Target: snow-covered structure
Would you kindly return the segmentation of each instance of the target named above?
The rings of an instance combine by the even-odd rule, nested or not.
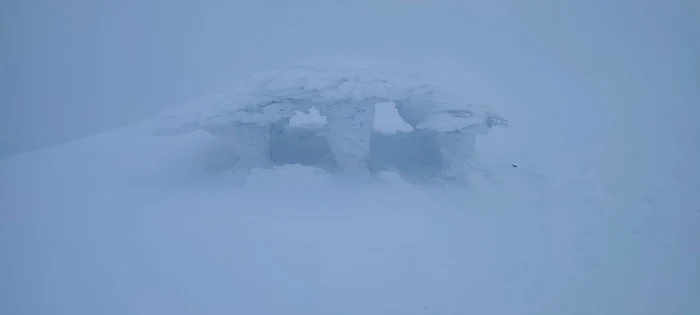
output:
[[[477,135],[487,133],[492,127],[507,126],[507,121],[486,109],[455,98],[434,85],[424,82],[417,76],[392,73],[373,69],[314,65],[308,66],[292,66],[257,74],[246,80],[238,81],[212,95],[178,108],[160,120],[158,133],[170,135],[203,130],[228,142],[240,157],[235,169],[245,171],[258,167],[274,165],[275,145],[295,132],[289,122],[294,116],[314,110],[325,116],[327,124],[322,127],[307,129],[303,133],[307,138],[313,136],[325,138],[328,152],[338,170],[353,173],[366,173],[378,170],[367,164],[372,148],[375,106],[393,106],[404,121],[413,127],[413,131],[399,135],[410,140],[408,146],[424,146],[416,151],[440,157],[432,162],[436,170],[429,176],[461,180],[467,177],[466,163],[471,156]],[[394,157],[399,159],[410,158],[417,153]],[[295,141],[301,138],[297,130]],[[404,168],[402,173],[406,174],[411,172]]]

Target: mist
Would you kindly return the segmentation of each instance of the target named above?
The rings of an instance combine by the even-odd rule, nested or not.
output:
[[[697,145],[691,145],[699,132],[691,117],[698,117],[700,70],[700,5],[692,1],[597,1],[575,2],[547,1],[426,1],[414,0],[332,1],[206,1],[6,0],[0,4],[2,43],[0,63],[0,158],[61,143],[144,119],[203,94],[222,83],[302,59],[341,55],[353,55],[406,60],[413,63],[438,64],[444,61],[460,64],[481,86],[464,88],[488,92],[485,100],[511,104],[520,114],[541,106],[553,107],[563,115],[577,118],[578,125],[552,123],[554,128],[591,128],[587,139],[553,139],[562,143],[589,143],[619,149],[618,143],[626,143],[628,152],[652,152],[671,144],[679,155],[697,154]]]
[[[0,314],[691,314],[700,309],[700,252],[697,245],[700,217],[700,127],[700,2],[691,0],[487,1],[449,0],[249,1],[203,0],[0,0]],[[389,116],[351,102],[325,112],[326,125],[305,129],[280,125],[294,113],[281,105],[263,113],[264,121],[225,120],[270,102],[265,96],[304,91],[314,74],[322,78],[333,69],[303,72],[278,87],[263,77],[264,94],[225,90],[220,99],[254,101],[218,103],[208,99],[163,120],[164,114],[231,81],[288,64],[324,57],[345,61],[345,57],[389,63],[419,71],[456,100],[488,106],[482,118],[470,103],[441,108],[443,98],[401,97],[422,102],[403,110],[435,110],[411,122],[396,105],[387,106],[411,132],[379,132],[377,126]],[[445,116],[465,119],[451,129],[419,129],[417,123]],[[155,132],[159,123],[174,121],[187,129],[175,133]],[[304,111],[320,104],[293,102],[301,93],[286,101]],[[352,85],[334,96],[346,101],[357,91]],[[348,76],[342,72],[331,82],[335,91]],[[381,75],[357,84],[382,82]],[[491,128],[491,117],[507,128]],[[205,125],[210,120],[229,128]],[[458,164],[457,172],[441,172]],[[337,150],[339,142],[352,150]]]

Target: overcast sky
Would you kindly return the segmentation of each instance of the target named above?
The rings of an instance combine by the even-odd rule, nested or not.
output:
[[[216,85],[265,69],[302,59],[337,55],[398,56],[420,62],[446,61],[457,62],[482,78],[480,83],[502,94],[496,98],[526,106],[557,105],[557,110],[585,116],[604,109],[608,124],[624,123],[630,126],[612,138],[633,136],[650,150],[654,146],[644,139],[664,132],[670,122],[682,131],[673,137],[696,137],[700,87],[700,4],[696,1],[604,0],[582,1],[541,0],[450,1],[430,0],[275,1],[181,0],[0,0],[0,157],[71,140],[151,117],[163,110],[205,93]]]

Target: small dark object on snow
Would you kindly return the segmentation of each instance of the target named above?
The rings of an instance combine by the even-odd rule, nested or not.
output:
[[[517,168],[517,165],[513,164],[512,163],[512,167]]]

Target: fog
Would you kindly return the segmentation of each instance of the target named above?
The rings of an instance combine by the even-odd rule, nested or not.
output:
[[[0,314],[636,314],[695,314],[700,307],[700,252],[697,245],[700,217],[700,139],[700,1],[692,0],[489,0],[298,0],[294,1],[160,0],[0,0]],[[345,145],[361,142],[352,134],[370,121],[368,113],[347,115],[354,128],[307,129],[286,138],[267,132],[240,133],[260,163],[243,164],[246,146],[202,132],[155,136],[156,121],[122,128],[206,94],[222,84],[264,70],[307,59],[339,56],[385,60],[429,72],[431,82],[474,103],[484,103],[508,121],[508,128],[495,128],[475,145],[470,159],[471,127],[377,135],[363,139],[370,149],[332,151],[333,139],[346,138]],[[357,166],[370,151],[378,155],[380,167],[351,170],[327,166],[351,154]],[[427,164],[439,183],[409,182],[400,176]],[[433,105],[434,112],[420,123],[443,114],[474,120],[474,116]],[[205,127],[188,107],[179,125]],[[457,175],[437,172],[451,160],[465,166]],[[250,165],[272,165],[272,146],[286,159],[270,168]],[[112,132],[70,143],[65,142],[119,128]],[[419,156],[406,167],[394,167],[410,157]],[[469,189],[451,187],[456,181],[468,182]],[[434,159],[422,159],[419,153],[432,150]],[[283,91],[300,91],[294,80]]]
[[[564,125],[560,128],[588,128],[609,146],[633,142],[628,151],[652,152],[673,144],[680,156],[698,153],[693,141],[699,133],[692,117],[698,117],[700,70],[700,5],[694,1],[551,1],[468,1],[410,0],[300,1],[66,0],[5,0],[0,3],[1,46],[0,57],[0,158],[60,143],[144,119],[209,91],[215,86],[263,70],[307,58],[341,55],[400,58],[428,64],[449,60],[465,66],[493,96],[492,101],[507,102],[525,110],[532,106],[545,106],[580,118],[577,126]],[[562,141],[593,141],[580,139]]]

